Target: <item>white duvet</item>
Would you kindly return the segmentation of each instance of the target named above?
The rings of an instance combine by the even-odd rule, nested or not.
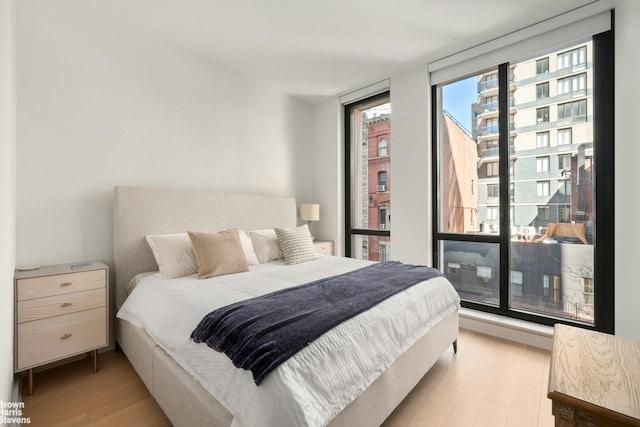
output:
[[[326,333],[277,368],[257,387],[250,372],[234,367],[226,355],[213,350],[203,343],[197,344],[190,341],[191,333],[205,315],[215,309],[238,301],[365,266],[371,262],[337,257],[323,257],[315,261],[292,265],[279,261],[253,266],[246,272],[199,280],[193,275],[164,281],[156,273],[142,279],[129,296],[116,316],[143,329],[172,357],[234,415],[234,426],[247,427],[325,426],[376,379],[398,357],[439,321],[459,307],[459,296],[446,278],[438,277],[411,287],[397,294]]]

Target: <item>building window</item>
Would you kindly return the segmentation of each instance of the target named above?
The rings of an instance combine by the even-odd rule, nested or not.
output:
[[[589,277],[584,277],[582,278],[583,282],[583,292],[586,294],[591,294],[591,296],[594,292],[593,283],[593,278]]]
[[[379,208],[379,229],[384,230],[388,228],[387,225],[388,224],[387,220],[388,214],[386,206],[384,206]]]
[[[549,122],[549,107],[542,107],[536,109],[536,122],[538,123],[542,123]]]
[[[487,187],[487,197],[491,198],[495,198],[499,197],[499,184],[488,184]]]
[[[496,118],[489,118],[491,119],[487,119],[484,134],[490,135],[495,134],[497,134],[499,130],[498,125],[498,119]]]
[[[536,147],[538,148],[542,148],[549,147],[549,132],[538,132],[536,135]]]
[[[549,72],[549,59],[550,58],[547,57],[540,59],[539,58],[536,62],[536,73],[537,75],[544,74]]]
[[[523,296],[523,272],[521,271],[511,270],[511,297],[522,298]]]
[[[381,192],[387,191],[387,172],[385,171],[379,171],[378,174],[378,182],[377,186],[376,191]]]
[[[390,246],[388,242],[381,241],[380,243],[379,241],[379,260],[380,262],[389,261],[390,259]]]
[[[547,156],[543,156],[545,157],[540,157],[536,158],[536,171],[540,173],[541,172],[548,172],[549,170],[549,157]]]
[[[537,214],[536,219],[542,221],[548,221],[550,218],[550,208],[548,205],[544,205],[540,206],[541,205],[537,206]]]
[[[484,90],[498,87],[499,82],[497,73],[494,73],[486,75],[484,83]]]
[[[388,143],[386,138],[383,138],[379,140],[378,145],[378,153],[379,157],[383,157],[387,156],[388,150]]]
[[[486,97],[483,107],[482,112],[484,113],[488,112],[497,111],[499,107],[498,102],[498,97],[496,96],[488,96],[490,97]]]
[[[588,307],[593,307],[594,298],[593,289],[594,291],[593,284],[593,278],[589,277],[583,277],[583,304]]]
[[[558,54],[557,63],[558,63],[557,68],[559,70],[567,68],[571,68],[582,67],[586,65],[586,46],[584,46],[579,48]]]
[[[460,284],[461,272],[461,265],[458,263],[453,262],[449,262],[448,264],[447,262],[447,278],[454,283]]]
[[[544,98],[548,98],[549,96],[549,84],[548,82],[544,82],[536,85],[536,98],[539,99]]]
[[[490,266],[483,266],[479,265],[475,268],[477,268],[477,273],[478,283],[481,285],[490,283],[492,278],[492,270]]]
[[[580,74],[564,78],[558,79],[557,84],[557,91],[558,95],[571,94],[574,96],[584,96],[586,93],[586,73]]]
[[[536,192],[538,197],[544,197],[549,196],[549,192],[550,188],[549,181],[539,181],[536,183],[536,187],[537,191]]]
[[[543,282],[543,295],[546,300],[551,303],[555,304],[559,304],[560,300],[560,276],[551,274],[542,274]]]
[[[570,171],[571,167],[571,154],[562,154],[558,156],[558,169],[563,170]]]
[[[558,221],[563,222],[568,222],[570,219],[570,209],[567,207],[562,206],[558,206],[557,210],[558,212]]]
[[[495,206],[489,206],[491,207],[487,207],[487,219],[490,220],[497,220],[498,218],[499,212],[499,208]]]
[[[494,176],[498,176],[499,172],[499,163],[497,162],[490,162],[488,163],[487,164],[487,176],[490,177]]]
[[[558,129],[557,134],[557,145],[568,145],[572,143],[572,129],[570,128],[567,128],[563,129]]]
[[[575,121],[586,121],[587,117],[587,101],[585,100],[570,102],[558,105],[558,119],[572,119]]]
[[[549,275],[545,274],[543,274],[543,297],[548,298],[549,298],[551,294],[550,283],[550,279]]]

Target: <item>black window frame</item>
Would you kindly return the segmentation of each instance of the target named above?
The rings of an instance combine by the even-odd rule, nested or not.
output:
[[[344,208],[345,213],[344,220],[345,237],[344,244],[344,249],[345,257],[352,257],[352,238],[357,235],[390,237],[391,233],[389,229],[365,229],[352,226],[352,199],[353,195],[352,186],[352,152],[351,139],[352,127],[351,114],[355,108],[385,99],[390,100],[390,91],[389,90],[370,96],[366,98],[343,105],[344,131]]]
[[[509,294],[510,276],[509,272],[510,248],[509,212],[510,206],[507,185],[502,185],[500,209],[500,233],[496,235],[464,235],[441,232],[438,225],[439,160],[438,143],[438,85],[431,86],[432,160],[432,226],[433,236],[432,241],[433,265],[440,265],[440,242],[449,240],[500,243],[500,300],[498,306],[482,304],[466,300],[461,303],[463,307],[550,326],[561,323],[608,333],[615,333],[614,217],[614,174],[615,133],[614,128],[614,85],[614,14],[612,10],[611,15],[612,29],[592,36],[593,56],[593,130],[595,159],[594,186],[596,200],[594,213],[598,221],[595,228],[594,263],[594,289],[595,303],[593,324],[582,323],[559,317],[553,317],[510,308]],[[500,120],[500,182],[509,182],[509,120]],[[499,111],[509,111],[509,63],[499,64]]]

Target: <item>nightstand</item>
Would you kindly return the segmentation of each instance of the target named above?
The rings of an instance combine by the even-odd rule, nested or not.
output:
[[[108,266],[99,262],[53,265],[31,270],[17,270],[15,274],[15,372],[29,371],[29,394],[33,394],[33,368],[86,352],[93,352],[93,371],[97,372],[97,349],[108,345]]]
[[[318,254],[333,255],[334,255],[334,248],[333,241],[326,241],[316,240],[315,242],[314,240],[314,245],[315,249]]]
[[[557,323],[554,330],[547,396],[552,402],[552,412],[555,417],[555,426],[582,426],[603,427],[640,426],[640,385],[638,381],[640,374],[640,341]]]

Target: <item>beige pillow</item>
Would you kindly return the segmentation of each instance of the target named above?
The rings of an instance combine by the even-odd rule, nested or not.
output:
[[[240,242],[239,234],[238,230],[228,230],[219,232],[197,232],[187,231],[192,244],[198,267],[198,278],[200,279],[233,273],[244,272],[249,270],[246,258]]]
[[[283,258],[283,254],[279,246],[276,234],[274,229],[261,229],[259,230],[253,230],[249,233],[253,244],[253,248],[259,262],[260,263],[264,263]]]
[[[175,278],[197,273],[198,267],[190,238],[187,233],[175,233],[177,234],[151,235],[146,236],[147,242],[152,251],[160,272],[162,279],[168,279]],[[239,234],[240,240],[248,265],[257,265],[259,262],[253,248],[253,244],[248,232],[242,230]]]
[[[286,263],[293,264],[315,260],[318,258],[308,226],[305,225],[292,229],[275,228],[276,235]]]
[[[153,253],[161,275],[162,279],[168,279],[180,277],[196,273],[198,269],[195,256],[192,249],[191,241],[187,233],[180,233],[178,234],[154,235],[146,235],[146,240]]]

